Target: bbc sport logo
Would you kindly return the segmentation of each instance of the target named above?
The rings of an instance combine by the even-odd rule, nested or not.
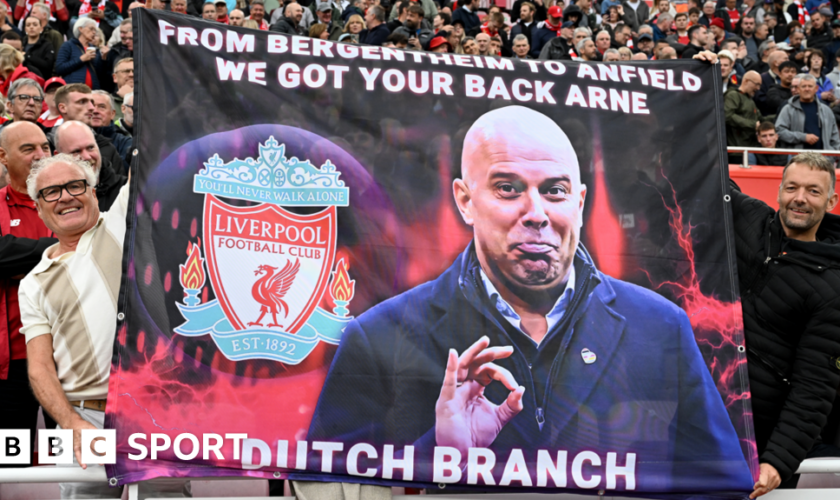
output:
[[[74,463],[73,448],[73,431],[61,429],[42,429],[38,431],[37,447],[39,464],[56,465],[70,465]],[[83,429],[81,434],[82,444],[82,459],[83,463],[116,464],[116,431],[112,429]],[[0,429],[0,464],[7,465],[30,465],[31,452],[30,431],[26,429]]]

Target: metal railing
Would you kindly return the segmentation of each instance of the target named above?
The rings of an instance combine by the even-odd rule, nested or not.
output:
[[[85,471],[79,467],[65,466],[39,466],[22,468],[0,468],[0,483],[47,483],[70,482],[100,482],[104,483],[108,481],[104,467],[89,467]],[[565,500],[591,500],[591,496],[571,494],[554,495],[550,497],[540,493],[528,494],[511,492],[511,493],[435,496],[440,499],[467,500],[471,499],[492,500],[514,500],[558,498]],[[836,500],[840,494],[839,489],[801,489],[799,490],[776,490],[762,498],[768,500]],[[798,474],[833,474],[840,475],[840,458],[806,459],[797,470]],[[139,483],[128,484],[128,500],[138,500]],[[251,477],[209,477],[207,478],[191,478],[195,480],[255,480]],[[414,500],[416,496],[394,495],[395,500]],[[601,500],[616,498],[609,495],[600,495]],[[244,496],[237,500],[246,500]],[[291,500],[293,497],[284,497]]]
[[[808,151],[821,154],[825,156],[831,156],[840,157],[840,151],[830,150],[811,150],[793,149],[773,148],[751,147],[727,147],[727,152],[731,154],[739,153],[743,153],[743,158],[740,167],[746,169],[750,169],[748,158],[749,153],[775,154],[796,155],[806,151]]]

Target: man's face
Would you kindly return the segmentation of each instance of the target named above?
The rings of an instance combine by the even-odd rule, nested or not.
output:
[[[497,40],[491,38],[490,43],[490,54],[496,55],[500,53],[501,47],[501,42]]]
[[[668,12],[670,9],[670,5],[669,1],[665,0],[660,1],[657,4],[660,13]]]
[[[478,45],[479,53],[482,55],[487,55],[490,49],[490,36],[484,33],[479,33],[475,38]]]
[[[717,26],[712,25],[714,26],[710,26],[710,29],[715,39],[716,40],[720,39],[724,36],[725,32],[725,31]]]
[[[47,227],[59,236],[74,235],[84,232],[94,225],[99,216],[98,204],[95,194],[95,187],[87,186],[85,192],[77,196],[70,195],[66,189],[62,189],[58,200],[49,202],[40,197],[37,201],[38,212]],[[85,179],[84,171],[74,165],[66,163],[58,163],[41,172],[38,178],[37,189],[40,190],[50,186],[60,186],[72,181]]]
[[[601,32],[596,37],[596,46],[602,53],[607,50],[610,46],[611,41],[610,37],[608,33]]]
[[[319,22],[325,24],[329,24],[331,21],[332,11],[317,11],[317,15]],[[372,14],[369,10],[365,17],[366,21],[368,20],[368,16]]]
[[[595,43],[590,40],[584,41],[583,52],[583,56],[588,60],[594,60],[596,56],[596,50]]]
[[[244,24],[244,14],[240,9],[235,9],[229,14],[229,19],[231,26],[235,26],[240,27]]]
[[[2,42],[14,48],[19,52],[22,52],[22,44],[21,40],[16,40],[8,39]]]
[[[187,0],[172,0],[170,4],[172,12],[180,13],[185,15],[187,12]]]
[[[42,28],[47,25],[49,19],[48,15],[40,9],[31,9],[31,15],[37,18],[41,23]]]
[[[781,70],[780,77],[781,82],[784,87],[789,87],[795,76],[797,72],[795,68],[787,67]]]
[[[131,128],[133,125],[133,94],[131,97],[124,99],[121,109],[123,113],[123,117],[122,121]]]
[[[758,134],[758,138],[759,142],[763,148],[775,148],[778,137],[777,133],[773,129],[769,130],[762,131]]]
[[[745,17],[741,20],[741,24],[742,32],[746,35],[752,35],[755,30],[755,22],[754,18],[749,17]]]
[[[30,171],[32,162],[50,155],[49,144],[45,135],[37,125],[27,122],[23,122],[19,124],[12,124],[16,128],[6,131],[6,144],[0,148],[0,162],[5,166],[14,186],[18,186],[21,190],[25,190],[25,183]]]
[[[265,14],[265,9],[263,5],[255,4],[250,6],[250,18],[260,23],[263,19]]]
[[[753,74],[748,74],[743,77],[742,82],[740,88],[742,93],[750,97],[754,96],[754,95],[761,85],[761,80],[760,76]]]
[[[666,60],[677,59],[676,50],[672,47],[664,47],[660,52],[658,59],[661,60]]]
[[[620,29],[622,30],[616,30],[614,35],[617,43],[622,46],[626,44],[626,42],[628,35],[629,31],[624,29]]]
[[[574,35],[574,40],[573,40],[575,47],[583,39],[588,37],[587,33],[583,30],[579,31],[576,31]]]
[[[212,4],[208,3],[204,5],[202,11],[202,19],[214,21],[216,20],[216,13],[215,6]]]
[[[525,58],[530,50],[530,46],[528,40],[521,39],[513,43],[512,51],[520,58]]]
[[[114,114],[111,107],[110,98],[107,96],[99,94],[91,94],[94,104],[94,111],[91,120],[91,126],[96,127],[101,127],[110,125]]]
[[[802,79],[799,84],[799,92],[800,100],[804,102],[809,102],[813,101],[817,91],[817,86],[815,81],[811,80],[806,80]]]
[[[708,3],[704,4],[703,9],[704,14],[708,17],[712,17],[714,13],[715,8],[715,4],[710,2],[706,2]]]
[[[795,32],[791,34],[789,38],[791,46],[798,49],[801,45],[802,42],[804,38],[804,34],[800,32]]]
[[[823,27],[825,20],[822,15],[818,12],[814,12],[811,16],[812,27],[820,31]]]
[[[55,105],[55,93],[59,87],[53,84],[45,93],[45,100],[50,110],[56,110]]]
[[[478,55],[479,51],[478,46],[475,40],[466,40],[462,46],[465,54],[472,55]]]
[[[409,30],[416,30],[420,28],[422,20],[422,16],[420,14],[413,12],[408,12],[405,24]]]
[[[524,4],[520,9],[520,18],[525,22],[532,22],[533,18],[533,12],[530,6]]]
[[[736,0],[726,0],[725,4],[727,9],[731,10],[735,9],[736,5]]]
[[[92,116],[94,112],[94,105],[92,95],[78,92],[70,92],[66,104],[59,104],[59,111],[66,121],[73,120],[80,121],[90,126]]]
[[[39,89],[32,86],[26,86],[17,90],[16,94],[11,103],[11,111],[14,121],[25,121],[36,122],[41,111],[42,105]]]
[[[707,38],[708,34],[706,29],[705,27],[701,27],[696,30],[695,34],[696,42],[702,45]]]
[[[433,22],[433,27],[437,30],[439,30],[444,24],[443,18],[439,15],[435,15]],[[370,22],[368,20],[368,15],[370,15],[371,11],[369,10],[365,17],[366,22]]]
[[[800,79],[798,78],[794,78],[791,83],[790,87],[792,96],[798,96],[799,94],[799,87]]]
[[[819,225],[827,212],[834,208],[837,203],[838,196],[836,192],[831,194],[830,177],[829,172],[813,169],[806,165],[793,163],[786,170],[780,186],[778,197],[780,220],[785,228],[800,232],[807,231]]]
[[[583,12],[586,13],[589,11],[591,4],[590,5],[590,0],[578,0],[576,3],[577,6],[582,9]]]
[[[133,84],[134,70],[134,65],[133,61],[125,62],[120,61],[117,66],[114,73],[114,80],[116,84],[116,88],[119,89],[127,84]]]
[[[675,22],[675,26],[678,31],[683,32],[687,29],[688,23],[688,17],[686,16],[680,16],[676,18]]]
[[[302,17],[302,7],[298,3],[294,3],[288,6],[289,12],[289,17],[297,23],[299,23]]]
[[[101,158],[100,151],[93,134],[87,127],[83,127],[76,125],[69,125],[62,129],[59,135],[60,143],[56,145],[57,152],[69,154],[87,162],[93,167],[95,172],[99,172],[101,167]]]
[[[573,33],[574,29],[570,27],[568,28],[561,28],[561,37],[571,42],[574,34]]]
[[[725,57],[720,57],[719,59],[721,70],[721,76],[726,79],[732,71],[733,64],[731,60]]]
[[[652,51],[654,44],[653,40],[647,39],[643,39],[645,40],[639,40],[638,44],[639,50],[640,50],[648,54],[650,54]]]
[[[557,148],[549,137],[533,139],[524,135],[508,134],[503,137],[465,144],[464,171],[470,173],[462,180],[456,180],[454,186],[456,201],[466,223],[473,227],[477,254],[484,271],[518,295],[543,294],[566,282],[578,243],[586,189],[580,182],[576,156],[573,150]]]
[[[611,53],[605,53],[603,59],[604,62],[613,62],[618,61],[620,60],[620,56],[619,54],[614,52],[609,52]]]
[[[671,21],[666,18],[662,17],[657,21],[657,25],[662,32],[666,34],[670,32]]]
[[[215,3],[216,13],[217,19],[221,19],[225,17],[227,14],[227,8],[226,4],[218,3],[216,5]]]
[[[699,14],[695,13],[690,13],[689,16],[689,20],[693,26],[699,22]]]

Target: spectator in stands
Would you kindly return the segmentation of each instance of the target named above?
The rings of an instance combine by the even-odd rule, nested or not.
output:
[[[511,27],[510,34],[511,39],[515,39],[517,35],[523,34],[528,40],[530,45],[533,29],[536,25],[534,17],[536,9],[533,3],[526,1],[521,4],[519,15],[519,20]]]
[[[476,14],[479,4],[479,0],[463,0],[463,3],[459,2],[459,7],[453,12],[452,19],[453,23],[459,21],[463,24],[465,32],[469,33],[474,29],[480,26],[481,23],[477,14]]]
[[[93,168],[97,178],[96,191],[96,197],[100,211],[105,211],[109,209],[117,198],[119,190],[127,182],[127,176],[121,173],[115,174],[112,170],[107,168],[103,170],[102,165],[102,156],[93,131],[89,126],[77,121],[69,121],[55,128],[55,154],[67,154],[89,163]]]
[[[833,33],[828,23],[829,20],[833,17],[830,8],[822,8],[811,14],[811,28],[807,38],[807,47],[810,49],[821,49],[830,43],[833,37]]]
[[[632,32],[638,32],[639,28],[647,22],[650,15],[650,9],[647,3],[642,0],[638,0],[634,2],[630,2],[629,0],[622,0],[622,5],[623,15],[622,19],[625,24],[629,26]]]
[[[49,25],[50,15],[50,7],[43,3],[34,3],[30,12],[31,16],[39,19],[42,29],[41,37],[48,39],[53,47],[56,55],[64,41],[64,36]],[[55,6],[57,1],[51,5]],[[63,9],[66,13],[66,8]],[[20,4],[24,2],[19,2]]]
[[[474,37],[478,45],[479,55],[490,55],[491,51],[490,42],[490,35],[484,33],[480,33]]]
[[[132,23],[131,19],[127,19],[120,22],[119,29],[120,42],[114,45],[111,52],[108,56],[112,65],[116,65],[120,60],[127,58],[133,58],[133,36]]]
[[[725,94],[731,84],[733,86],[738,86],[740,82],[734,69],[735,57],[729,50],[721,50],[718,54],[718,61],[720,65],[723,93]]]
[[[27,121],[37,123],[42,107],[44,100],[44,94],[40,84],[28,78],[23,78],[15,81],[10,87],[8,97],[7,110],[11,113],[12,119],[3,124],[3,128],[9,126],[13,123],[23,121]]]
[[[778,138],[774,124],[770,121],[763,121],[759,126],[757,134],[758,142],[762,148],[771,149],[775,149]],[[780,166],[784,167],[788,161],[788,155],[780,154],[758,153],[749,153],[749,165],[774,166]]]
[[[673,20],[670,14],[664,13],[657,17],[656,23],[653,26],[654,33],[653,34],[654,42],[657,42],[661,40],[666,40],[671,33],[671,27]]]
[[[36,203],[47,227],[56,232],[59,242],[46,251],[41,263],[21,282],[23,330],[27,340],[29,376],[33,391],[62,428],[74,430],[74,457],[84,467],[81,458],[81,429],[103,429],[112,346],[114,339],[117,309],[115,299],[108,291],[114,289],[122,274],[120,259],[110,258],[108,248],[121,254],[126,225],[129,189],[125,185],[109,213],[100,213],[92,188],[96,184],[94,171],[88,163],[66,154],[42,160],[35,168],[27,184],[29,194],[38,198]],[[105,483],[61,483],[62,498],[114,497],[114,491]],[[165,489],[151,481],[146,487],[148,496],[162,496],[186,487],[186,480],[178,480],[177,489],[167,480]],[[85,352],[89,362],[81,365],[74,361],[74,354],[65,348],[57,348],[53,346],[77,346]],[[77,210],[69,215],[58,215],[68,210]],[[99,273],[90,273],[88,269],[98,269]],[[66,300],[71,296],[72,306]]]
[[[752,63],[746,64],[744,69],[753,70],[761,74],[767,72],[770,68],[768,60],[771,54],[776,51],[776,43],[771,40],[766,40],[759,45],[758,52],[759,58],[756,60],[752,60]]]
[[[630,29],[630,27],[622,23],[620,23],[616,28],[613,33],[613,39],[611,43],[611,47],[616,49],[627,46],[628,41],[632,40],[632,35]]]
[[[398,15],[392,19],[390,19],[387,25],[391,33],[395,32],[397,28],[402,27],[407,17],[407,9],[411,4],[411,0],[403,0],[396,3],[394,7]],[[460,26],[463,28],[463,21],[453,19],[452,24]]]
[[[25,20],[24,25],[26,33],[26,43],[24,47],[25,56],[24,61],[24,65],[30,68],[35,68],[44,79],[51,79],[56,59],[56,52],[52,44],[46,37],[42,36],[42,30],[40,20],[31,16]]]
[[[609,48],[603,55],[603,62],[616,62],[621,60],[619,50],[613,48]]]
[[[626,47],[621,47],[617,49],[619,53],[620,61],[629,61],[631,60],[633,55],[632,50],[628,47],[624,46]]]
[[[90,18],[79,18],[73,26],[73,37],[64,44],[59,51],[57,57],[55,71],[56,76],[61,76],[67,83],[83,83],[94,89],[100,89],[97,73],[103,65],[103,58],[107,58],[108,52],[91,46],[97,30],[96,21]]]
[[[517,34],[513,39],[512,50],[514,54],[514,58],[521,59],[532,59],[529,54],[530,48],[530,44],[527,37],[523,34]]]
[[[19,79],[26,78],[34,80],[40,85],[43,85],[44,80],[23,65],[24,55],[20,52],[8,45],[4,44],[0,44],[0,94],[6,97],[11,83]]]
[[[83,84],[69,84],[57,90],[55,98],[56,104],[64,122],[75,120],[91,126],[94,109],[94,102],[91,89]],[[101,153],[104,168],[109,168],[117,175],[123,174],[128,171],[119,152],[109,139],[99,134],[95,134],[96,141]]]
[[[385,22],[385,11],[380,5],[374,5],[369,7],[365,16],[366,28],[360,34],[360,43],[368,45],[372,45],[381,46],[387,39],[390,33]]]
[[[709,29],[713,36],[715,44],[719,47],[725,38],[730,34],[726,31],[724,22],[722,18],[718,17],[713,20],[710,24]]]
[[[637,54],[644,54],[647,59],[651,58],[653,54],[653,50],[654,44],[653,37],[648,33],[643,33],[639,35],[637,42],[637,47],[638,49]]]
[[[0,429],[30,429],[30,442],[34,443],[39,404],[32,394],[28,384],[25,337],[20,332],[21,325],[18,298],[20,275],[32,269],[42,252],[55,241],[51,231],[46,227],[38,216],[34,201],[29,197],[25,186],[32,162],[50,155],[49,145],[42,130],[32,123],[20,122],[0,129],[0,162],[7,173],[9,184],[0,190],[0,233],[2,237],[0,248],[0,263],[3,270],[0,280],[0,300],[4,307],[0,308],[0,395],[3,399],[3,409],[0,413]]]
[[[134,62],[133,58],[126,58],[119,61],[113,68],[113,77],[115,91],[112,94],[118,109],[121,104],[123,99],[126,94],[133,91],[134,85]],[[119,110],[117,113],[117,120],[122,116]]]
[[[794,78],[798,72],[796,63],[789,61],[785,61],[779,67],[780,76],[779,83],[772,85],[767,94],[766,99],[767,109],[771,110],[772,114],[777,115],[788,101],[793,96],[791,88]]]
[[[171,0],[170,7],[172,12],[187,15],[187,0]]]
[[[676,51],[673,47],[669,46],[664,46],[659,52],[657,56],[657,60],[663,60],[678,59]]]
[[[674,19],[674,23],[675,29],[673,33],[669,35],[666,39],[669,43],[674,44],[688,45],[690,42],[690,38],[688,34],[688,18],[687,13],[683,12],[677,14]]]
[[[134,93],[132,91],[125,96],[121,109],[123,117],[115,122],[115,126],[119,129],[119,131],[125,135],[132,136],[134,132],[133,127],[134,123],[133,100]]]
[[[100,90],[92,91],[91,97],[94,105],[94,111],[91,116],[91,127],[98,134],[109,139],[116,149],[126,165],[130,165],[131,161],[132,140],[131,136],[124,135],[118,131],[113,122],[115,118],[117,110],[116,104],[112,96],[107,92]]]
[[[788,53],[789,58],[803,64],[805,55],[804,51],[805,49],[802,44],[805,36],[802,30],[796,27],[790,34],[788,39],[790,44],[785,44],[784,42],[778,43],[777,46]]]
[[[303,10],[300,4],[296,3],[290,3],[285,6],[285,15],[278,21],[270,26],[270,31],[288,34],[291,35],[304,35],[303,27],[299,25],[303,14]]]
[[[594,42],[589,38],[584,38],[576,45],[576,49],[577,53],[582,60],[590,62],[599,60],[597,50]]]
[[[23,42],[21,36],[15,31],[10,30],[5,32],[0,35],[0,43],[6,44],[11,46],[20,52],[23,52]]]
[[[609,49],[612,41],[610,34],[605,30],[598,32],[595,38],[595,45],[599,55],[602,59],[603,54]]]
[[[765,120],[752,98],[761,85],[761,76],[753,71],[748,71],[743,77],[740,86],[730,86],[724,97],[724,106],[726,129],[727,145],[733,147],[749,147],[758,145],[756,134],[760,122]],[[730,163],[740,163],[743,154],[737,153],[730,156]]]
[[[451,25],[451,16],[446,13],[439,12],[434,18],[433,23],[433,31],[437,34],[443,27]]]
[[[38,122],[47,134],[51,131],[53,127],[63,122],[55,102],[55,94],[59,87],[66,85],[64,80],[59,77],[53,77],[46,82],[44,86],[44,96],[48,109],[39,116]]]
[[[758,51],[758,47],[761,42],[756,40],[755,32],[756,28],[756,20],[752,17],[744,17],[740,24],[740,37],[744,40],[746,47],[748,56],[749,56],[754,60],[759,60]]]
[[[215,7],[214,0],[206,0],[202,8],[202,19],[209,21],[213,21],[216,22],[216,11]]]
[[[423,45],[427,44],[433,34],[432,30],[427,28],[423,28],[422,24],[423,20],[423,8],[417,4],[413,4],[408,7],[405,21],[403,25],[395,30],[394,33],[400,33],[406,36],[408,40],[408,47],[417,50],[421,50]]]
[[[840,451],[819,441],[835,398],[840,376],[836,363],[840,345],[840,310],[837,305],[840,282],[840,225],[837,217],[828,214],[837,204],[835,169],[832,160],[812,152],[805,152],[794,157],[784,170],[778,196],[778,210],[743,194],[733,185],[730,193],[736,239],[735,246],[743,312],[754,426],[760,473],[752,498],[767,493],[783,483],[783,487],[794,487],[791,477],[806,457],[822,455],[820,447]]]
[[[824,75],[825,59],[823,52],[820,50],[810,48],[806,50],[805,65],[808,69],[808,73],[812,75],[816,79],[818,87],[818,95],[823,102],[830,103],[835,100],[834,91],[834,87],[831,81]]]
[[[469,55],[479,55],[479,51],[477,43],[473,37],[465,37],[462,41],[462,47],[464,54]],[[405,36],[400,34],[396,34],[400,36]]]
[[[682,54],[682,58],[687,59],[691,59],[697,54],[703,51],[708,38],[707,29],[705,26],[699,24],[690,27],[688,30],[688,35],[690,42],[688,46],[684,50]]]
[[[229,24],[227,4],[225,0],[216,0],[214,5],[216,9],[216,20],[223,24]]]
[[[840,19],[834,19],[831,23],[833,38],[827,45],[822,48],[822,50],[826,58],[826,71],[829,72],[836,66],[837,59],[835,56],[838,51],[840,51]]]
[[[614,5],[609,7],[603,17],[600,29],[605,30],[612,34],[615,30],[618,25],[623,23],[621,14],[619,14],[619,9],[620,5]]]
[[[330,3],[326,1],[320,2],[316,5],[316,20],[318,24],[322,24],[326,27],[325,30],[328,33],[327,38],[331,40],[337,40],[343,31],[343,25],[339,19],[333,16],[334,9]],[[389,30],[387,34],[391,34]]]
[[[840,137],[835,119],[830,108],[817,99],[817,82],[813,75],[807,74],[801,76],[799,84],[799,96],[792,97],[779,114],[775,124],[783,147],[791,149],[836,150],[840,149]]]
[[[245,15],[243,11],[239,9],[233,9],[229,15],[229,21],[231,26],[237,27],[241,27],[243,24],[245,19]]]
[[[249,15],[248,19],[255,21],[259,25],[259,29],[264,31],[269,30],[269,24],[264,20],[266,12],[264,0],[250,0]],[[288,11],[286,11],[284,15],[288,15]],[[282,6],[277,8],[283,8]],[[302,12],[301,17],[302,19]]]
[[[826,76],[831,82],[834,88],[835,97],[840,97],[840,48],[837,51],[833,53],[835,60],[835,64],[832,70]]]
[[[538,23],[536,27],[532,29],[531,48],[531,57],[538,58],[544,46],[554,38],[563,38],[558,35],[563,26],[563,12],[560,6],[554,5],[547,10],[547,19]]]
[[[755,100],[763,114],[770,115],[774,111],[767,105],[766,98],[767,93],[772,86],[779,83],[780,79],[779,70],[779,66],[784,62],[788,60],[787,54],[783,51],[778,50],[770,54],[768,60],[769,70],[761,75],[762,81],[761,87],[756,95]]]

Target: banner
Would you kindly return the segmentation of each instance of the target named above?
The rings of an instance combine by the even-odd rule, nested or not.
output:
[[[230,27],[160,11],[143,11],[134,19],[138,58],[137,129],[130,231],[126,244],[120,318],[107,406],[107,425],[116,429],[118,461],[107,472],[120,484],[161,476],[245,476],[400,485],[459,491],[523,490],[592,490],[655,497],[701,494],[744,499],[757,473],[732,237],[717,68],[697,61],[601,64],[504,59],[352,45]]]

